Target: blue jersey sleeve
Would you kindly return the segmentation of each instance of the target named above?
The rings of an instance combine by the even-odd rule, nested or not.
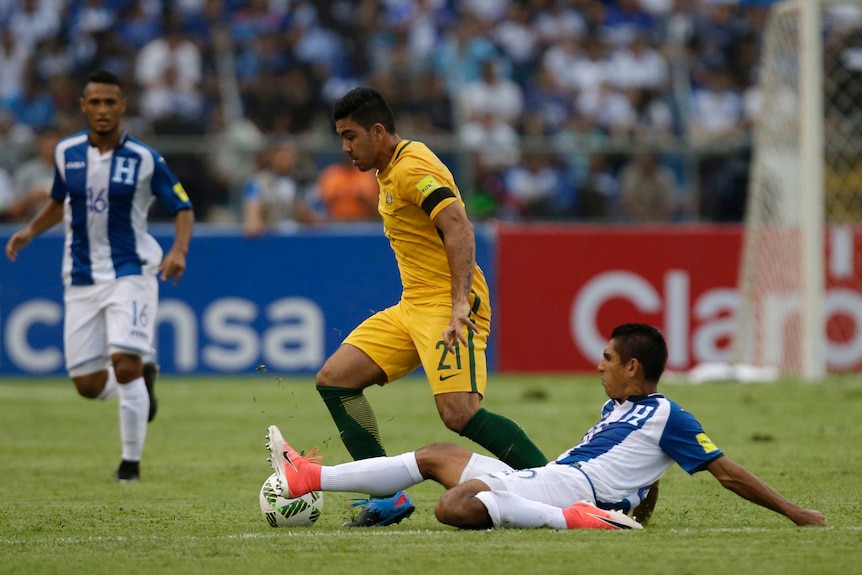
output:
[[[53,183],[51,191],[51,198],[60,203],[64,203],[67,193],[66,185],[61,176],[55,165]]]
[[[702,427],[695,417],[672,401],[670,414],[659,444],[662,449],[687,472],[691,474],[701,470],[712,461],[723,455],[722,451],[718,449],[704,432]]]
[[[182,185],[176,177],[170,170],[162,156],[155,154],[155,162],[151,185],[153,194],[161,201],[171,215],[175,215],[178,211],[186,209],[192,209],[192,205],[187,194]]]

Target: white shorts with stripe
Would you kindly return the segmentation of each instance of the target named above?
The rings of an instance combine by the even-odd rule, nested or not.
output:
[[[134,275],[119,278],[113,281],[91,285],[66,287],[64,295],[65,310],[64,341],[66,368],[71,377],[83,375],[104,369],[113,353],[126,353],[143,356],[152,353],[158,303],[158,279],[152,275]]]
[[[595,505],[595,494],[587,476],[577,466],[563,465],[552,462],[542,467],[516,471],[506,464],[494,458],[474,453],[461,478],[461,484],[469,479],[478,479],[495,491],[504,491],[516,494],[530,500],[544,503],[565,509],[578,501],[585,500]]]

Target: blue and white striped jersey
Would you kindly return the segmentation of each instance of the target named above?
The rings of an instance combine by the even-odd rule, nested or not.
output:
[[[87,285],[107,282],[123,276],[157,273],[163,254],[162,248],[147,231],[148,210],[156,196],[172,215],[192,207],[185,190],[159,154],[148,146],[124,133],[115,149],[103,155],[98,148],[90,144],[87,132],[81,132],[61,140],[54,150],[55,176],[51,194],[53,199],[64,204],[64,221],[66,236],[62,272],[64,285]]]
[[[678,404],[658,393],[645,396],[631,397],[622,404],[610,399],[603,407],[601,420],[586,433],[579,444],[560,455],[556,460],[557,464],[574,465],[586,474],[593,486],[598,506],[609,509],[620,509],[627,513],[639,504],[648,491],[648,487],[658,480],[674,461],[692,475],[723,454],[706,435],[697,419]]]

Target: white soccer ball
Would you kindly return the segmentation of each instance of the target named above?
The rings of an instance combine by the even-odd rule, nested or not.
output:
[[[298,498],[290,499],[282,497],[276,490],[277,477],[274,472],[263,484],[260,490],[259,497],[260,509],[265,519],[271,527],[298,527],[311,526],[318,520],[323,509],[323,493],[318,491],[309,493]]]

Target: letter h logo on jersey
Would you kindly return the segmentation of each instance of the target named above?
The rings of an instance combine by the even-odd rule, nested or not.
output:
[[[644,421],[650,417],[654,410],[654,407],[643,405],[637,405],[627,414],[619,420],[622,423],[627,423],[636,427],[642,427]]]
[[[118,183],[128,185],[134,185],[135,181],[136,167],[138,163],[139,159],[119,156],[114,159],[114,167],[111,179],[112,183]]]

